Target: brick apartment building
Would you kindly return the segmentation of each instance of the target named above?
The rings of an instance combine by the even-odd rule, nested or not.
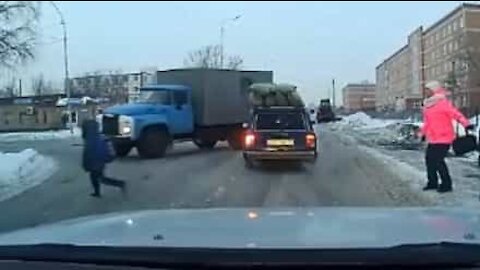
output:
[[[354,84],[351,83],[346,85],[342,90],[343,101],[343,105],[346,111],[349,112],[364,111],[368,111],[375,110],[375,84],[368,83],[364,83]]]
[[[437,80],[445,84],[452,92],[452,98],[457,106],[466,112],[473,113],[480,105],[480,5],[463,3],[425,30],[420,26],[408,36],[406,45],[398,50],[376,67],[376,110],[409,110],[418,108],[421,104],[421,100],[425,97],[424,88],[425,83],[431,80]]]

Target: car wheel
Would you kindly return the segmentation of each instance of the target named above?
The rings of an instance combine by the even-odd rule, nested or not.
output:
[[[168,145],[170,141],[170,137],[168,133],[164,130],[160,128],[150,128],[143,132],[138,142],[137,147],[139,154],[142,158],[156,158],[164,156]]]

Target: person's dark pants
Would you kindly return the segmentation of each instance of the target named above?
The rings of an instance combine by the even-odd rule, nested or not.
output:
[[[426,158],[427,176],[428,180],[427,187],[433,188],[438,187],[438,173],[442,181],[440,187],[442,189],[452,189],[452,184],[449,172],[447,166],[445,162],[445,158],[451,145],[447,144],[428,144],[426,152]]]
[[[100,184],[103,184],[113,186],[120,188],[124,188],[125,186],[125,182],[120,180],[114,179],[107,177],[104,176],[103,171],[94,171],[90,172],[90,178],[94,191],[95,194],[100,194]]]

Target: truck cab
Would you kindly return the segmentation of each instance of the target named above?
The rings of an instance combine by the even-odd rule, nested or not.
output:
[[[174,139],[188,136],[194,132],[194,119],[191,101],[191,88],[183,85],[151,85],[140,89],[140,95],[138,99],[135,103],[117,105],[106,109],[103,114],[98,116],[97,120],[100,124],[102,133],[109,137],[113,143],[117,156],[126,156],[133,147],[137,147],[140,156],[146,158],[151,158],[163,156],[167,147]]]

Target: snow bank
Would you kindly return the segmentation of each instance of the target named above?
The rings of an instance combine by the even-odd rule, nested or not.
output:
[[[370,116],[363,112],[357,112],[357,113],[344,117],[340,123],[338,124],[348,126],[352,128],[367,129],[371,129],[384,128],[390,125],[394,124],[398,122],[398,120],[384,120],[371,118]]]
[[[416,192],[433,203],[434,205],[452,207],[476,207],[480,204],[479,200],[480,192],[480,181],[478,181],[478,168],[475,167],[476,161],[468,163],[461,159],[457,158],[447,158],[446,161],[448,165],[453,182],[453,192],[441,194],[434,191],[422,191],[423,186],[426,185],[426,169],[424,163],[424,153],[419,151],[388,151],[365,146],[359,146],[365,153],[383,163],[386,167],[399,176],[402,181],[409,184],[413,192]]]
[[[413,130],[411,126],[418,126],[422,123],[399,121],[397,124],[380,128],[371,129],[349,128],[353,126],[344,125],[339,134],[343,137],[350,138],[359,144],[358,147],[368,156],[377,160],[382,163],[402,180],[410,186],[412,192],[416,192],[435,205],[441,206],[466,207],[464,206],[478,207],[479,203],[480,189],[480,172],[477,166],[478,157],[478,153],[470,153],[461,158],[455,157],[450,157],[446,159],[453,181],[454,190],[452,193],[440,194],[434,191],[423,192],[422,188],[426,183],[426,173],[423,144],[407,135]],[[356,119],[363,122],[367,119],[362,116]],[[337,126],[333,125],[332,126],[336,130]],[[462,128],[458,129],[461,133]]]
[[[53,159],[41,155],[33,149],[26,149],[21,152],[13,153],[0,153],[0,201],[6,200],[23,192],[28,189],[33,187],[41,183],[53,175],[58,168],[56,163]]]
[[[416,138],[416,134],[418,127],[412,120],[386,119],[375,119],[362,112],[360,112],[344,117],[340,122],[332,124],[331,128],[347,133],[351,133],[356,139],[368,145],[379,145],[407,149],[415,149],[421,146],[420,138]]]
[[[79,128],[75,128],[73,134],[70,133],[70,130],[48,131],[34,132],[20,132],[4,133],[0,133],[0,142],[28,141],[49,140],[67,139],[81,137],[81,131]]]

